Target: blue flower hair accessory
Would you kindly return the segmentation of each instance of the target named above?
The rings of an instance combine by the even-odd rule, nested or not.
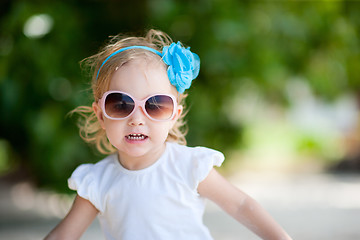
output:
[[[167,71],[170,83],[176,87],[179,93],[183,93],[185,90],[190,88],[192,81],[198,76],[200,68],[200,59],[198,55],[190,51],[190,47],[186,48],[183,47],[179,41],[177,44],[173,43],[169,46],[165,46],[162,53],[163,55],[163,61],[169,66]]]
[[[145,46],[132,46],[123,48],[116,51],[107,57],[101,64],[97,73],[96,79],[98,79],[99,74],[101,69],[108,60],[115,55],[126,50],[133,49],[144,49],[152,52],[160,56],[163,60],[168,66],[167,73],[171,84],[176,87],[176,88],[179,93],[183,93],[185,90],[190,88],[192,81],[198,76],[200,68],[200,59],[198,55],[190,51],[190,47],[186,48],[183,47],[179,41],[177,44],[173,43],[169,46],[164,46],[162,53],[152,48]]]

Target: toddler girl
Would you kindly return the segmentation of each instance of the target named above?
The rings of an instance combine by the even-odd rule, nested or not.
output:
[[[87,142],[95,144],[99,152],[110,155],[98,163],[81,165],[74,172],[68,182],[70,188],[77,191],[77,196],[69,213],[45,239],[79,239],[97,215],[106,239],[131,240],[186,240],[190,239],[207,240],[212,238],[202,219],[205,206],[205,198],[212,200],[234,218],[264,239],[291,239],[281,227],[250,197],[233,186],[214,170],[212,166],[220,166],[224,159],[223,153],[203,147],[186,147],[184,128],[184,100],[187,96],[183,92],[190,87],[192,80],[196,78],[199,72],[200,61],[198,56],[182,46],[180,42],[174,44],[164,32],[150,30],[145,37],[114,38],[101,52],[87,59],[94,71],[92,85],[94,100],[91,108],[83,106],[74,110],[87,118],[80,128],[81,135]]]

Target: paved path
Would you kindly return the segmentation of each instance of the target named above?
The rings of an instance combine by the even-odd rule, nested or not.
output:
[[[295,239],[308,240],[355,240],[360,239],[360,175],[329,175],[325,174],[293,175],[286,176],[282,175],[250,174],[244,174],[239,177],[229,178],[233,183],[252,196],[266,208],[274,217]],[[66,196],[45,192],[35,191],[27,182],[14,185],[9,185],[0,182],[0,239],[13,240],[25,240],[42,239],[57,223],[71,205],[72,199]],[[255,240],[259,238],[254,235],[220,210],[216,205],[209,203],[203,220],[209,227],[215,239],[222,240],[233,240],[238,239]],[[82,238],[88,240],[103,239],[98,222],[96,220]]]

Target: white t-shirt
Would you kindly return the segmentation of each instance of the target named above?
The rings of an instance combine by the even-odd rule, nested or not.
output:
[[[133,171],[125,169],[119,162],[116,154],[110,156],[95,164],[83,164],[75,170],[68,182],[70,188],[77,191],[78,195],[90,201],[99,211],[99,221],[107,240],[177,240],[207,240],[212,238],[202,219],[206,202],[197,192],[198,184],[205,179],[214,165],[220,166],[224,159],[223,153],[203,147],[190,147],[179,145],[175,143],[166,143],[166,149],[162,156],[152,165],[144,169]]]

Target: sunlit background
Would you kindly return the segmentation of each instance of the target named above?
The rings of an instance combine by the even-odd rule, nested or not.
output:
[[[39,239],[28,234],[17,238],[10,231],[16,232],[19,220],[24,226],[36,218],[41,224],[52,218],[51,225],[41,225],[40,234],[46,234],[66,212],[72,201],[66,182],[75,167],[82,163],[97,161],[103,157],[80,140],[75,117],[67,117],[67,113],[77,106],[91,103],[89,70],[80,68],[80,61],[98,51],[111,36],[120,33],[143,35],[148,29],[155,28],[167,32],[173,39],[191,47],[201,57],[201,72],[190,89],[187,104],[189,108],[188,119],[189,133],[187,139],[190,146],[202,145],[223,151],[227,157],[221,172],[268,207],[297,239],[331,239],[324,235],[325,229],[338,239],[360,239],[360,231],[352,227],[360,218],[360,123],[359,118],[360,96],[360,1],[295,1],[186,0],[157,0],[123,1],[109,0],[47,1],[3,0],[0,4],[0,164],[1,207],[0,235],[12,239]],[[230,234],[237,228],[225,228],[214,234],[219,239],[235,239],[240,234],[245,239],[257,239],[245,232]],[[316,222],[325,222],[317,228],[318,232],[303,227]],[[348,226],[336,231],[337,221],[347,222]],[[208,225],[218,225],[209,216]],[[217,212],[210,207],[207,216]],[[305,209],[309,212],[309,216],[299,214]],[[316,210],[324,219],[314,217]],[[221,235],[222,230],[229,235]]]

